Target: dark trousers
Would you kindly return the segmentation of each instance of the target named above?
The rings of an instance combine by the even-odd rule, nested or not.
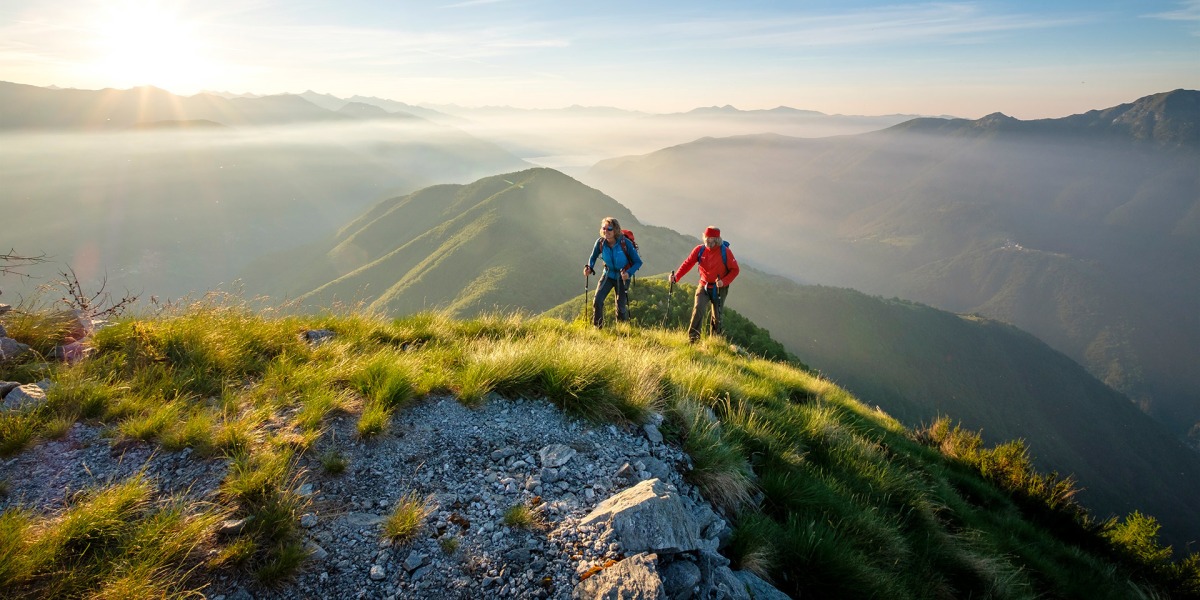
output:
[[[619,277],[615,279],[604,275],[599,281],[593,301],[593,325],[599,328],[603,327],[604,321],[603,313],[604,309],[604,304],[609,293],[616,287],[616,321],[621,322],[627,321],[629,317],[628,308],[628,283],[623,281]]]
[[[701,324],[705,311],[710,311],[709,317],[712,334],[722,334],[722,309],[729,290],[727,286],[718,288],[698,286],[695,295],[693,311],[688,331],[689,339],[696,340],[700,337]],[[714,304],[713,291],[716,290],[716,304]]]

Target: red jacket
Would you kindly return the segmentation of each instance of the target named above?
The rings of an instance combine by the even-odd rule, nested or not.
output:
[[[700,281],[700,286],[706,286],[715,282],[720,279],[722,286],[727,286],[735,279],[739,272],[739,267],[733,253],[729,248],[725,249],[728,266],[723,262],[721,248],[719,247],[711,249],[706,249],[699,265]],[[683,278],[697,262],[697,258],[704,245],[698,245],[684,260],[677,269],[676,276],[677,281]]]

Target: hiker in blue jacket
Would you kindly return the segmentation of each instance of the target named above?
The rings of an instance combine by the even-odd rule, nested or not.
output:
[[[600,231],[601,237],[597,239],[584,270],[585,275],[595,274],[594,266],[599,256],[605,264],[604,276],[600,278],[593,301],[592,322],[598,328],[602,328],[604,323],[603,312],[603,305],[610,291],[616,288],[616,321],[621,322],[628,320],[628,290],[630,277],[643,265],[634,243],[627,239],[617,220],[611,217],[607,217],[602,220]]]

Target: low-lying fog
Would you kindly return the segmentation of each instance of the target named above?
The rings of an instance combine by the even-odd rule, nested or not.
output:
[[[854,134],[881,129],[914,118],[910,115],[866,116],[826,115],[809,111],[782,109],[771,111],[740,111],[729,108],[698,109],[689,113],[667,114],[649,114],[615,109],[578,107],[555,110],[524,110],[504,108],[466,108],[438,105],[437,110],[454,118],[445,122],[475,136],[495,142],[530,162],[576,176],[597,162],[608,158],[644,154],[707,137],[723,137],[767,133],[809,138]]]
[[[496,146],[451,129],[428,124],[400,124],[384,121],[343,124],[106,133],[11,133],[0,135],[0,216],[3,248],[22,255],[48,255],[50,263],[26,270],[41,279],[0,277],[7,304],[70,265],[84,282],[94,283],[107,276],[109,284],[162,295],[177,295],[218,285],[262,253],[291,248],[331,234],[377,201],[441,182],[465,183],[492,174],[529,166]]]

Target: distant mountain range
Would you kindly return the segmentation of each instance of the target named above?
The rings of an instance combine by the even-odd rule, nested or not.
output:
[[[1104,386],[1073,361],[1013,327],[986,319],[963,317],[916,304],[870,297],[852,290],[803,285],[757,271],[739,254],[744,269],[729,297],[731,307],[766,329],[802,360],[909,425],[918,425],[946,415],[983,434],[990,443],[1025,438],[1040,468],[1076,474],[1085,489],[1082,501],[1102,515],[1142,510],[1158,518],[1174,543],[1182,543],[1200,536],[1200,507],[1189,501],[1200,492],[1200,458],[1119,394]],[[394,315],[438,307],[461,317],[496,310],[544,311],[568,302],[567,312],[578,313],[584,278],[581,272],[601,217],[614,216],[635,232],[645,261],[642,278],[671,271],[699,240],[666,229],[644,225],[614,199],[553,170],[536,169],[485,178],[467,185],[438,185],[379,203],[332,237],[303,251],[265,260],[243,274],[243,281],[268,284],[260,291],[327,307],[339,301]],[[632,300],[641,302],[635,282]]]
[[[369,118],[417,119],[413,114],[390,112],[370,104],[345,102],[336,109],[325,108],[297,95],[280,95],[257,97],[225,97],[207,93],[184,97],[153,87],[142,87],[123,90],[106,89],[98,90],[52,89],[0,81],[0,129],[68,129],[115,130],[138,127],[157,122],[185,122],[208,121],[232,127],[342,121]]]
[[[1021,121],[997,114],[976,120],[915,119],[878,132],[822,140],[762,135],[699,140],[648,154],[603,161],[580,178],[611,195],[648,222],[694,232],[711,223],[721,224],[744,254],[763,267],[799,281],[850,287],[874,294],[907,298],[956,312],[977,313],[1015,324],[1086,366],[1092,374],[1128,396],[1183,436],[1200,420],[1200,283],[1195,265],[1200,263],[1200,92],[1180,90],[1149,96],[1132,103],[1059,119]]]
[[[1057,119],[1019,120],[997,112],[977,120],[916,118],[896,127],[897,130],[956,136],[981,136],[1002,135],[1037,139],[1041,138],[1060,143],[1064,140],[1081,139],[1092,141],[1126,141],[1151,142],[1161,146],[1181,146],[1200,147],[1200,92],[1181,89],[1140,98],[1134,102]]]
[[[309,90],[299,94],[258,95],[221,92],[204,92],[190,96],[181,96],[150,86],[127,89],[84,90],[34,86],[0,81],[0,129],[32,129],[53,128],[116,129],[144,126],[149,123],[210,121],[228,126],[245,126],[330,121],[345,119],[418,118],[449,125],[461,125],[472,121],[533,116],[559,118],[642,119],[652,118],[666,122],[701,119],[708,122],[749,123],[768,122],[790,134],[795,127],[811,128],[816,124],[844,133],[846,128],[858,132],[874,130],[912,119],[917,115],[860,116],[828,115],[820,112],[783,107],[767,110],[740,110],[731,106],[698,108],[685,113],[655,114],[609,107],[572,106],[558,109],[524,109],[502,106],[466,107],[451,105],[425,107],[383,98],[356,96],[346,99]]]

